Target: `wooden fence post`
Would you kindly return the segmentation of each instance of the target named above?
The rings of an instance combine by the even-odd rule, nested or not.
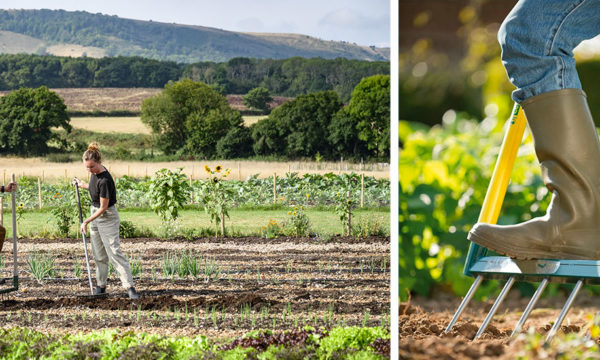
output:
[[[241,164],[242,163],[238,162],[238,178],[241,182],[242,181],[241,172]]]
[[[347,215],[347,236],[350,236],[351,232],[351,208],[352,207],[348,206]],[[347,192],[347,198],[350,202],[351,192],[349,189]]]
[[[276,203],[277,201],[277,192],[276,188],[277,184],[277,178],[276,173],[274,173],[273,180],[273,203]]]
[[[193,181],[193,171],[192,174],[190,177],[190,182],[189,180],[190,186],[190,204],[194,204],[194,198]]]
[[[360,205],[362,209],[364,206],[364,174],[361,174],[361,196]]]
[[[42,198],[41,185],[41,181],[39,177],[38,178],[38,193],[39,205],[39,209],[42,209]]]

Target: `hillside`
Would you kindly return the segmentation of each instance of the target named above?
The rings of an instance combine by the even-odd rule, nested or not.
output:
[[[223,62],[236,57],[282,59],[297,56],[309,58],[318,57],[329,59],[341,57],[351,59],[375,61],[389,61],[389,48],[378,48],[345,42],[327,41],[299,34],[272,34],[235,32],[206,27],[135,20],[79,11],[43,10],[0,10],[0,53],[30,53],[77,57],[82,56],[94,57],[111,56],[138,56],[160,60],[168,60],[183,63],[191,63],[205,61]]]

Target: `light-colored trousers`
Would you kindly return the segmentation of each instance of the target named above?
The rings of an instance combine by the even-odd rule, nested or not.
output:
[[[98,286],[105,287],[107,282],[110,261],[113,265],[120,278],[123,287],[128,289],[134,285],[129,263],[120,248],[120,240],[119,236],[120,218],[116,208],[113,204],[104,213],[90,223],[90,237],[93,256],[97,267],[96,272],[96,281]],[[99,209],[92,205],[91,212],[93,214]]]

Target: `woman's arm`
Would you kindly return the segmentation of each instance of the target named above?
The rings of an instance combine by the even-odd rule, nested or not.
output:
[[[86,236],[87,234],[87,226],[90,222],[94,220],[100,216],[107,210],[109,202],[109,199],[107,198],[100,197],[100,208],[93,214],[88,218],[84,220],[81,226],[81,230]]]

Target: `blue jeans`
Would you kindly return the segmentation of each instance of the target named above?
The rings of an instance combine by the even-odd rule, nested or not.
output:
[[[506,17],[497,36],[502,48],[502,61],[510,80],[517,88],[512,94],[513,101],[520,103],[530,97],[551,91],[569,88],[581,89],[581,85],[576,69],[572,50],[582,41],[594,37],[600,33],[600,0],[520,0]]]

